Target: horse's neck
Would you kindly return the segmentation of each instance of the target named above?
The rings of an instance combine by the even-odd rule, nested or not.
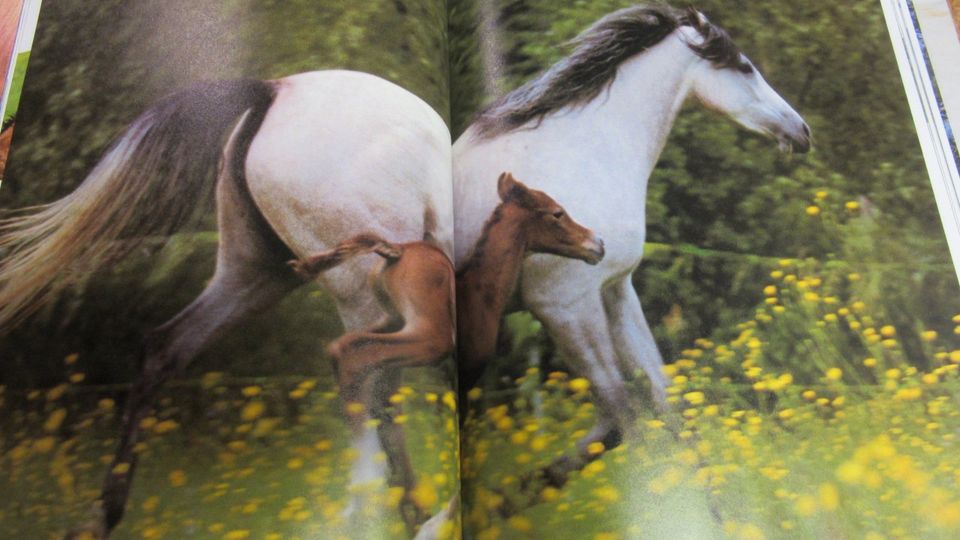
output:
[[[609,89],[580,111],[578,121],[588,128],[583,130],[585,135],[603,133],[613,134],[605,139],[611,142],[610,155],[628,159],[639,168],[644,179],[648,176],[663,149],[677,115],[691,88],[690,73],[696,57],[676,32],[651,49],[624,62]]]
[[[507,301],[517,282],[526,247],[523,231],[523,224],[518,215],[505,206],[499,209],[499,218],[489,223],[458,280],[462,281],[463,287],[480,300],[488,316],[499,317],[505,307]]]

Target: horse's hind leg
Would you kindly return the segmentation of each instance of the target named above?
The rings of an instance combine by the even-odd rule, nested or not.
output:
[[[194,302],[172,319],[151,333],[144,344],[142,373],[127,398],[119,444],[102,487],[102,501],[107,530],[112,530],[122,517],[137,461],[135,446],[140,439],[140,423],[152,408],[162,385],[176,372],[182,370],[209,344],[230,328],[256,311],[272,305],[292,289],[291,282],[268,275],[257,277],[240,273],[218,271],[213,281]]]
[[[176,372],[183,369],[207,346],[229,329],[256,312],[271,306],[302,283],[284,263],[292,256],[267,226],[247,193],[242,177],[232,173],[229,165],[222,171],[217,187],[217,202],[220,236],[216,271],[210,283],[192,303],[169,321],[156,329],[146,338],[142,354],[142,372],[127,398],[119,444],[103,484],[101,495],[103,527],[108,534],[123,516],[137,460],[134,448],[140,438],[140,423],[154,405],[160,386]]]

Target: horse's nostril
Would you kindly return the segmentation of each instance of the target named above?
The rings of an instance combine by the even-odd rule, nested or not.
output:
[[[599,237],[596,237],[596,242],[601,249],[605,246],[603,239]]]
[[[809,138],[811,135],[811,131],[809,127],[806,123],[803,123],[802,128],[804,135]]]

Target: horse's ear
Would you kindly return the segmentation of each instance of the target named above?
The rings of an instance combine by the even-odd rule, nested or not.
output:
[[[698,30],[701,30],[707,26],[709,22],[705,15],[693,7],[687,7],[684,19],[693,27]]]
[[[502,202],[507,202],[513,195],[514,188],[518,183],[510,172],[504,172],[499,175],[497,187],[498,194]]]

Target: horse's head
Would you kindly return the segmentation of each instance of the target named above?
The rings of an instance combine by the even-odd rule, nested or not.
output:
[[[811,144],[811,132],[804,120],[764,79],[750,61],[734,43],[726,32],[707,20],[703,14],[689,9],[680,30],[688,45],[700,59],[693,67],[691,90],[707,107],[725,114],[747,129],[764,134],[778,141],[782,150],[792,149],[802,153],[809,151]]]
[[[574,221],[559,204],[544,192],[531,189],[514,178],[511,173],[503,172],[498,179],[498,194],[504,206],[514,206],[519,212],[518,217],[523,223],[522,229],[528,252],[553,254],[582,260],[592,265],[601,261],[604,255],[604,242],[587,228]]]

